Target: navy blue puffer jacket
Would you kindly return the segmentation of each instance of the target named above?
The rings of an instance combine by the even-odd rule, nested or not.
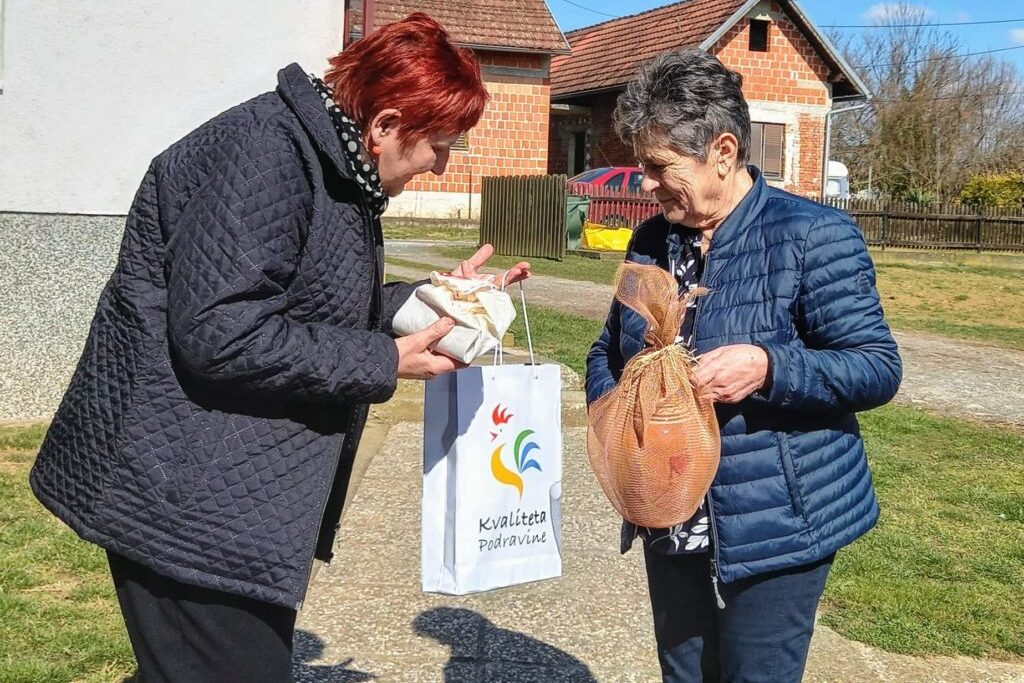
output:
[[[720,578],[727,582],[824,558],[871,529],[879,513],[855,412],[880,406],[893,398],[901,381],[902,365],[897,346],[885,321],[876,288],[873,265],[858,227],[844,213],[768,186],[753,166],[754,186],[728,218],[717,228],[707,258],[703,283],[711,292],[699,300],[695,321],[695,352],[699,354],[731,343],[763,346],[770,358],[770,388],[735,405],[716,406],[722,437],[722,460],[710,492],[715,559]],[[625,362],[642,350],[645,322],[635,311],[614,302],[601,337],[588,356],[587,396],[590,403],[616,386]],[[669,223],[660,215],[644,223],[635,234],[626,260],[669,268]],[[633,536],[624,533],[624,550]]]
[[[278,88],[227,111],[190,133],[152,161],[129,214],[117,266],[101,295],[82,357],[32,470],[30,482],[39,500],[84,538],[178,581],[293,607],[302,601],[314,555],[328,559],[368,403],[388,400],[397,383],[397,347],[387,333],[393,313],[412,292],[412,285],[381,285],[382,253],[380,225],[370,214],[343,156],[338,135],[302,68],[294,64],[279,72]]]

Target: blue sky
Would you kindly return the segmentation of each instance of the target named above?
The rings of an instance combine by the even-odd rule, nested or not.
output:
[[[1024,19],[1024,3],[1002,0],[928,0],[910,3],[920,7],[937,22],[955,22],[1012,19]],[[1015,47],[1019,48],[995,55],[1015,62],[1024,73],[1024,21],[1014,23],[973,26],[951,26],[946,28],[960,37],[969,52]],[[819,27],[831,24],[869,24],[873,17],[885,12],[887,3],[828,0],[797,0],[800,6]],[[546,0],[560,26],[565,31],[601,22],[610,18],[575,6],[566,0]],[[571,2],[613,16],[630,14],[669,4],[668,0],[571,0]],[[841,29],[846,32],[880,29]]]

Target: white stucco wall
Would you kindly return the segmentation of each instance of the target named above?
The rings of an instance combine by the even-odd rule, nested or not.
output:
[[[295,60],[311,71],[322,72],[328,56],[339,50],[343,26],[343,0],[3,0],[3,70],[0,99],[0,212],[125,214],[151,158],[198,125],[227,108],[275,87],[277,70]]]
[[[406,190],[396,197],[391,198],[385,216],[392,217],[475,219],[479,217],[481,197],[479,193],[459,193],[416,191]]]

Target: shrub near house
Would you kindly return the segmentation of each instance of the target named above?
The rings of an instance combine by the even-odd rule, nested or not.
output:
[[[965,186],[958,197],[965,204],[986,208],[1015,209],[1024,209],[1024,175],[1016,172],[1007,172],[974,176]]]

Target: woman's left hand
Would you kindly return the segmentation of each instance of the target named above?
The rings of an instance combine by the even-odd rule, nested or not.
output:
[[[710,391],[715,402],[731,404],[740,402],[765,385],[768,368],[768,358],[765,350],[757,346],[740,344],[719,347],[700,356],[695,371],[696,379]]]
[[[495,251],[491,244],[485,244],[471,257],[460,264],[451,274],[458,277],[478,279],[489,279],[492,277],[478,272]],[[506,272],[504,282],[507,286],[531,277],[530,264],[526,262],[519,262]],[[501,283],[501,278],[497,277],[496,282]]]

